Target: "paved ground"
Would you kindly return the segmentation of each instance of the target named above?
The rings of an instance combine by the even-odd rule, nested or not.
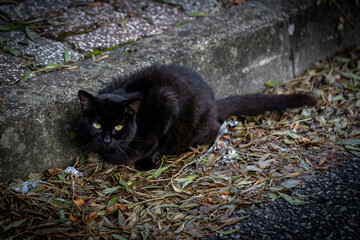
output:
[[[226,239],[315,239],[319,240],[326,239],[332,240],[343,239],[359,239],[360,231],[360,158],[346,157],[346,161],[341,162],[345,165],[336,167],[329,171],[322,172],[314,179],[306,183],[301,187],[294,191],[306,195],[317,194],[305,200],[307,204],[300,206],[291,205],[283,199],[279,199],[274,203],[268,203],[258,206],[254,206],[248,210],[240,210],[235,214],[240,217],[250,216],[234,226],[226,227],[230,230],[235,229],[234,233],[227,235],[220,234],[210,238],[211,240]]]

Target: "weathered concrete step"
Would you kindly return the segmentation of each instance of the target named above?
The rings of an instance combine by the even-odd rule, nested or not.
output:
[[[77,90],[82,89],[95,93],[114,77],[127,74],[153,63],[177,63],[187,65],[200,72],[214,88],[217,97],[243,93],[255,92],[263,90],[265,81],[272,80],[282,81],[298,75],[311,63],[345,49],[360,44],[360,24],[359,8],[355,2],[337,1],[346,17],[334,5],[323,3],[318,7],[315,1],[280,0],[274,1],[267,0],[257,1],[248,0],[246,3],[223,10],[160,35],[148,38],[109,52],[110,57],[94,63],[92,58],[79,63],[76,69],[54,72],[36,77],[17,85],[0,89],[1,106],[0,125],[0,147],[1,155],[0,180],[17,177],[24,177],[31,172],[37,172],[56,167],[63,167],[74,161],[78,156],[82,156],[81,150],[76,140],[77,122],[80,113],[77,97]],[[354,25],[353,27],[345,18],[349,18]],[[342,24],[339,18],[344,19]]]

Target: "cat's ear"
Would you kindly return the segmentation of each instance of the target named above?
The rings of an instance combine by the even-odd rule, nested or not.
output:
[[[142,102],[142,98],[141,97],[137,97],[133,99],[127,101],[124,109],[126,113],[127,112],[131,114],[135,114],[137,113]]]
[[[80,100],[81,106],[83,111],[87,111],[91,110],[94,106],[95,101],[95,97],[93,96],[89,93],[83,90],[79,90],[78,95]]]

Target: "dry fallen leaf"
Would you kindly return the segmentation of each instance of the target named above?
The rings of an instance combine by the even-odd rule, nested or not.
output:
[[[73,201],[75,205],[78,205],[76,206],[80,207],[85,204],[85,203],[83,199],[78,199],[80,200],[75,200]]]

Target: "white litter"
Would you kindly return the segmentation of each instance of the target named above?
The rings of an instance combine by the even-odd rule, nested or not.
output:
[[[72,175],[79,176],[77,177],[82,176],[84,175],[73,167],[69,166],[63,171],[64,172]]]

